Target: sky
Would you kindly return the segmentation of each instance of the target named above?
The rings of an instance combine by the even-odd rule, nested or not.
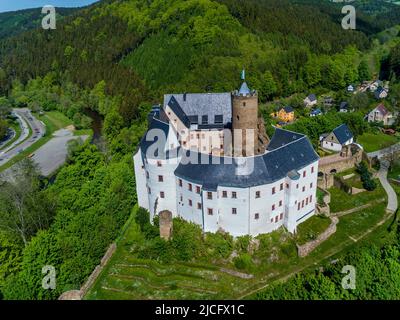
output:
[[[98,1],[96,0],[0,0],[0,12],[20,10],[22,9],[42,7],[46,5],[52,5],[57,8],[58,7],[78,7],[87,5]]]

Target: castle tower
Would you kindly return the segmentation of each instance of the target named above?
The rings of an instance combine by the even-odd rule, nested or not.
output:
[[[242,76],[243,82],[239,91],[232,92],[232,118],[233,152],[234,156],[252,156],[259,153],[258,140],[258,96],[255,90],[251,91],[245,81],[244,71],[243,69]]]

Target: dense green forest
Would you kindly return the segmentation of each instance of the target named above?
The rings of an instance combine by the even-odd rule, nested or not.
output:
[[[41,8],[37,8],[35,9],[29,9],[11,12],[0,13],[0,40],[5,38],[14,36],[31,29],[35,29],[40,27],[43,16],[41,13]],[[57,18],[60,19],[73,13],[78,9],[72,8],[57,8]]]
[[[0,24],[9,29],[15,21],[21,21],[19,31],[14,34],[10,30],[0,41],[0,96],[4,94],[12,105],[18,107],[28,106],[34,110],[57,110],[70,117],[78,128],[87,128],[90,122],[83,111],[87,108],[98,111],[104,118],[103,133],[107,147],[102,151],[92,144],[71,145],[67,163],[51,182],[39,177],[37,170],[29,161],[21,163],[19,180],[14,184],[3,183],[0,187],[0,295],[7,299],[56,299],[63,291],[79,288],[98,263],[108,246],[117,236],[136,202],[132,155],[147,125],[145,120],[152,103],[159,102],[163,94],[170,91],[230,91],[239,85],[239,71],[246,67],[249,86],[258,89],[262,103],[297,93],[303,95],[313,90],[343,90],[348,84],[366,79],[364,53],[371,49],[374,34],[399,23],[398,8],[385,3],[386,11],[362,5],[360,9],[361,29],[354,31],[344,31],[340,26],[340,6],[328,3],[321,5],[319,1],[237,0],[152,0],[128,0],[118,1],[106,0],[81,10],[68,12],[54,30],[32,29],[30,12],[0,17]],[[335,126],[342,121],[348,122],[356,134],[364,130],[361,113],[349,116],[329,116],[326,123],[300,121],[296,130],[306,130],[314,141],[324,125]],[[56,267],[58,285],[55,291],[41,291],[42,267],[49,264]],[[384,63],[389,78],[399,74],[398,49],[394,48]],[[43,211],[47,213],[38,224],[37,219]],[[369,17],[371,8],[376,19]],[[395,258],[398,251],[389,251]],[[151,257],[151,247],[146,254]]]

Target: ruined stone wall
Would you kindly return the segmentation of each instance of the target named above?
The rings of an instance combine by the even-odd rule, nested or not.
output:
[[[297,246],[298,252],[299,257],[304,257],[308,255],[310,253],[324,241],[327,239],[336,232],[337,228],[336,226],[339,221],[340,220],[336,217],[331,217],[331,221],[332,221],[329,227],[321,234],[316,239],[305,244],[300,246],[299,245]]]

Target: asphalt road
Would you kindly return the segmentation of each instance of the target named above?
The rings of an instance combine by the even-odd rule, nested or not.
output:
[[[30,110],[24,108],[22,109],[13,109],[13,111],[17,117],[21,119],[20,123],[22,128],[22,133],[19,139],[10,146],[0,153],[0,166],[3,165],[9,161],[14,157],[28,148],[43,137],[45,133],[45,126],[31,114]],[[32,135],[28,138],[29,134],[29,130],[28,125],[32,131]]]

